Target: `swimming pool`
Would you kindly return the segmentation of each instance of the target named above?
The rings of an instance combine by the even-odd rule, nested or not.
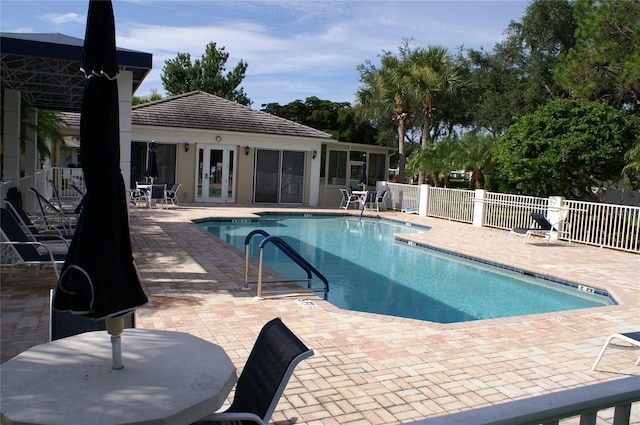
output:
[[[594,307],[614,304],[609,297],[581,292],[570,287],[472,261],[397,242],[394,234],[424,232],[429,229],[385,220],[347,216],[299,215],[263,215],[260,220],[210,221],[198,224],[243,252],[246,235],[253,230],[262,229],[273,235],[281,237],[326,277],[330,283],[328,302],[345,309],[444,323],[451,323]],[[287,277],[301,277],[300,268],[268,245],[263,252],[265,264]],[[252,239],[250,254],[255,258],[258,254],[258,245],[262,237]]]

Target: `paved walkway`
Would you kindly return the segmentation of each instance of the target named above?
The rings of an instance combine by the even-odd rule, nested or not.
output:
[[[506,241],[507,232],[395,212],[379,215],[432,226],[431,231],[410,238],[423,244],[608,290],[621,303],[617,306],[445,325],[341,310],[318,298],[307,295],[274,297],[259,301],[253,298],[255,291],[242,291],[244,255],[190,222],[195,219],[251,217],[255,212],[274,209],[242,207],[188,206],[179,209],[140,211],[130,220],[135,255],[150,302],[136,312],[136,327],[187,332],[223,346],[240,371],[261,327],[273,317],[279,317],[317,353],[297,368],[272,419],[276,424],[392,424],[410,421],[640,374],[640,367],[634,365],[638,351],[610,350],[595,372],[590,368],[606,337],[611,333],[640,330],[640,255],[572,244],[521,243],[521,239]],[[8,272],[2,271],[2,362],[36,344],[46,342],[48,326],[48,290],[56,284],[53,272],[44,268],[37,279],[32,270],[15,269],[10,280]],[[635,405],[632,422],[640,425],[640,413]],[[302,298],[313,299],[313,308],[297,301]],[[333,210],[308,209],[312,212],[337,212]]]

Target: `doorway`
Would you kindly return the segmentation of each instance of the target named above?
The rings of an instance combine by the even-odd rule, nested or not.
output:
[[[229,203],[235,202],[235,187],[236,151],[235,147],[220,147],[198,146],[198,160],[197,175],[196,202],[206,202]]]

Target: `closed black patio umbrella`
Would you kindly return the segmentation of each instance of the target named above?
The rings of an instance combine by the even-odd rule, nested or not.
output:
[[[124,182],[120,168],[120,143],[116,53],[114,17],[111,1],[90,0],[83,54],[82,69],[86,77],[82,107],[80,127],[82,165],[87,188],[84,203],[58,284],[53,306],[56,311],[69,311],[82,316],[88,320],[107,320],[107,327],[114,343],[119,343],[120,330],[112,328],[121,326],[122,317],[147,302],[133,260]],[[123,367],[117,364],[116,349],[114,344],[114,368]]]
[[[153,184],[154,179],[158,177],[158,170],[156,153],[157,149],[155,141],[152,141],[149,146],[148,158],[147,165],[145,173],[145,177],[149,178]]]
[[[367,182],[367,161],[366,154],[363,154],[363,159],[360,176],[359,183],[359,184],[365,186],[366,188]]]
[[[359,184],[363,186],[363,190],[366,190],[367,182],[367,159],[366,154],[363,154],[363,158],[360,176]],[[362,197],[361,202],[362,203],[361,207],[360,220],[364,212],[367,204],[370,200],[371,194],[368,192]]]

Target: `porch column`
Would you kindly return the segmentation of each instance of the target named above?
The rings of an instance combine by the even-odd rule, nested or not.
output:
[[[24,163],[25,174],[33,179],[40,168],[38,150],[37,148],[38,144],[37,128],[38,120],[38,110],[34,108],[29,108],[27,111],[26,121],[31,125],[26,126],[25,135],[25,165]]]
[[[119,107],[120,147],[120,166],[126,189],[130,189],[131,165],[131,147],[132,133],[131,115],[133,88],[133,76],[132,71],[120,70],[117,81],[118,85]]]
[[[12,181],[11,186],[18,187],[20,175],[20,135],[21,113],[21,95],[20,91],[13,89],[5,89],[4,94],[4,123],[3,134],[4,146],[3,171],[2,180],[7,181]]]

